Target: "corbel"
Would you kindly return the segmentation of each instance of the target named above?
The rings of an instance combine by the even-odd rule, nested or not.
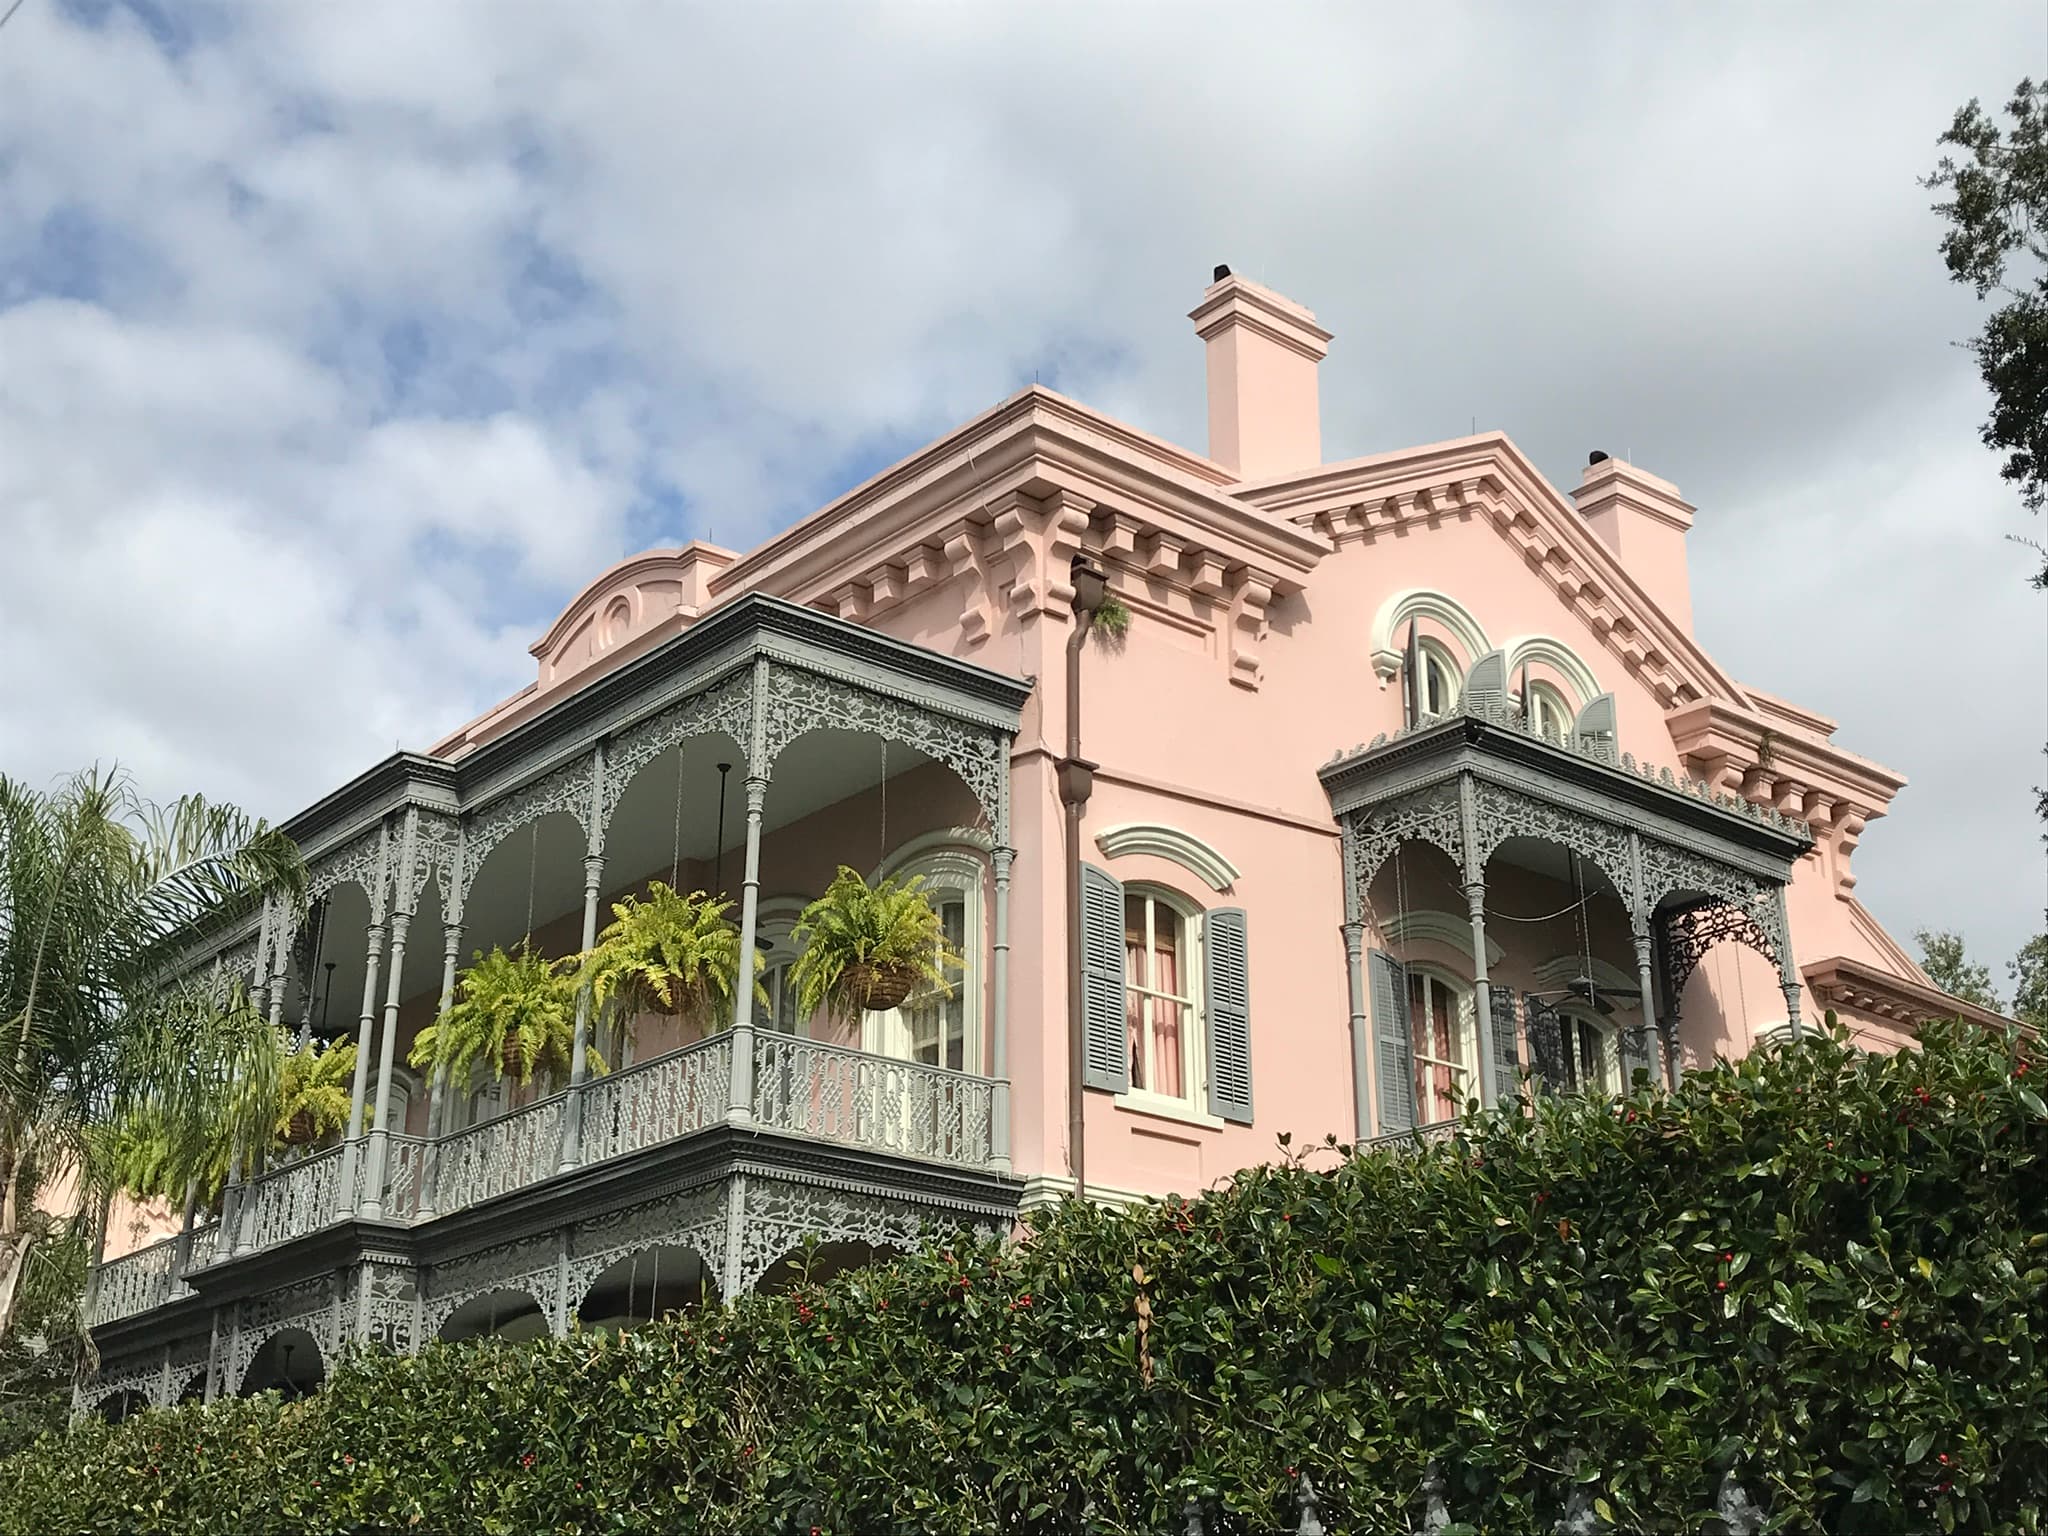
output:
[[[1232,684],[1254,690],[1259,687],[1262,669],[1259,649],[1268,631],[1267,612],[1274,594],[1275,578],[1268,573],[1241,568],[1235,575],[1231,593],[1229,628],[1229,676]]]

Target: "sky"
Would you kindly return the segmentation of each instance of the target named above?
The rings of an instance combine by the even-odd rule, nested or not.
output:
[[[686,6],[678,0],[288,0],[240,4],[28,0],[0,34],[0,771],[38,783],[91,761],[123,763],[158,798],[196,789],[283,818],[401,745],[419,749],[533,677],[527,647],[584,581],[624,553],[699,536],[742,548],[1033,379],[1197,449],[1205,436],[1201,350],[1185,317],[1218,262],[1308,303],[1337,338],[1322,371],[1325,453],[1334,459],[1501,428],[1567,489],[1594,447],[1673,479],[1699,510],[1690,545],[1697,634],[1735,677],[1838,719],[1837,741],[1912,780],[1857,853],[1858,892],[1896,933],[1958,927],[1995,970],[2042,921],[2048,875],[2030,790],[2048,774],[2048,613],[2015,535],[2041,537],[1976,436],[1988,402],[1960,342],[1981,322],[1973,297],[1946,281],[1923,177],[1954,109],[2048,70],[2048,21],[2040,5],[1405,6],[1116,3]]]

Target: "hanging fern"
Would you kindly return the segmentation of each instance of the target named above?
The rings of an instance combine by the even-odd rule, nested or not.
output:
[[[739,966],[740,935],[727,917],[731,904],[696,890],[685,895],[656,879],[644,897],[628,895],[612,905],[613,918],[591,949],[578,958],[577,985],[589,987],[594,1005],[612,1018],[628,1022],[637,1014],[659,1012],[678,1018],[693,1013],[721,1026],[731,1019]],[[756,952],[756,971],[762,968],[762,957]]]
[[[284,1055],[280,1066],[275,1136],[287,1145],[308,1146],[345,1129],[350,1115],[357,1048],[354,1042],[338,1040],[323,1049],[310,1044]]]
[[[854,870],[842,865],[826,893],[806,908],[791,935],[800,952],[792,972],[801,1017],[823,1012],[848,1021],[872,1005],[880,981],[899,1000],[920,985],[951,995],[946,970],[964,963],[948,946],[940,916],[925,893],[922,877],[887,879],[872,887]]]
[[[525,1087],[537,1073],[556,1086],[567,1079],[573,1050],[578,982],[570,970],[571,962],[548,960],[523,942],[513,953],[496,946],[487,955],[479,952],[460,980],[455,997],[440,1017],[420,1031],[408,1058],[416,1069],[446,1068],[453,1080],[462,1081],[477,1062],[484,1062],[495,1075]],[[593,1071],[607,1070],[601,1057],[591,1048],[586,1057]]]

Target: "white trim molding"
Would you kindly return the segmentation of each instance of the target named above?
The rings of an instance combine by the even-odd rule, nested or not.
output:
[[[1415,940],[1435,941],[1444,944],[1467,958],[1472,957],[1472,928],[1469,916],[1431,910],[1397,912],[1377,924],[1379,933],[1388,943],[1400,944]],[[1489,935],[1487,942],[1488,968],[1498,966],[1505,959],[1506,950]]]
[[[925,833],[911,839],[890,852],[871,878],[871,882],[897,874],[908,865],[936,852],[963,854],[969,849],[978,850],[983,856],[993,852],[994,836],[984,829],[965,827],[954,827]]]
[[[1515,637],[1504,644],[1508,675],[1511,682],[1524,664],[1545,665],[1568,682],[1576,697],[1570,701],[1575,710],[1582,708],[1603,691],[1590,667],[1564,643],[1550,636],[1532,634]]]
[[[1020,1214],[1051,1205],[1074,1194],[1074,1182],[1071,1177],[1057,1174],[1037,1174],[1026,1177],[1019,1205]],[[1157,1202],[1163,1196],[1097,1183],[1091,1180],[1088,1189],[1089,1199],[1094,1203],[1115,1208],[1128,1207]]]
[[[1399,672],[1402,662],[1402,649],[1395,631],[1412,618],[1430,619],[1451,634],[1465,652],[1464,667],[1494,649],[1477,619],[1458,601],[1435,589],[1408,589],[1391,595],[1376,613],[1371,634],[1371,663],[1383,689]]]
[[[1161,823],[1127,823],[1098,832],[1095,840],[1104,856],[1111,859],[1134,854],[1150,854],[1186,868],[1218,892],[1229,890],[1241,872],[1213,846],[1181,829]]]

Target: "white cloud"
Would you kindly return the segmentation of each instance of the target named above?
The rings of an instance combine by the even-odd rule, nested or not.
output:
[[[390,747],[429,740],[526,676],[525,644],[569,593],[679,499],[690,531],[744,544],[840,488],[849,465],[930,436],[1038,374],[1143,426],[1202,446],[1201,352],[1183,318],[1213,262],[1226,261],[1310,303],[1339,336],[1324,373],[1325,444],[1344,455],[1502,426],[1567,484],[1590,447],[1607,447],[1676,479],[1701,509],[1693,550],[1702,634],[1738,673],[1843,719],[1842,739],[1913,774],[1914,787],[1864,845],[1865,891],[1897,926],[1942,920],[2008,952],[2039,914],[2041,867],[2023,790],[2040,774],[2041,615],[1997,535],[2028,527],[1975,446],[1967,297],[1944,286],[1919,176],[1950,111],[1971,93],[2000,99],[2041,41],[2021,12],[1425,8],[1036,6],[328,5],[197,6],[173,51],[118,7],[97,24],[44,0],[0,34],[0,634],[22,685],[0,700],[9,763],[39,773],[119,750],[164,791],[201,785],[286,811]],[[1959,672],[1918,630],[1944,622],[1973,649],[2034,659]]]

